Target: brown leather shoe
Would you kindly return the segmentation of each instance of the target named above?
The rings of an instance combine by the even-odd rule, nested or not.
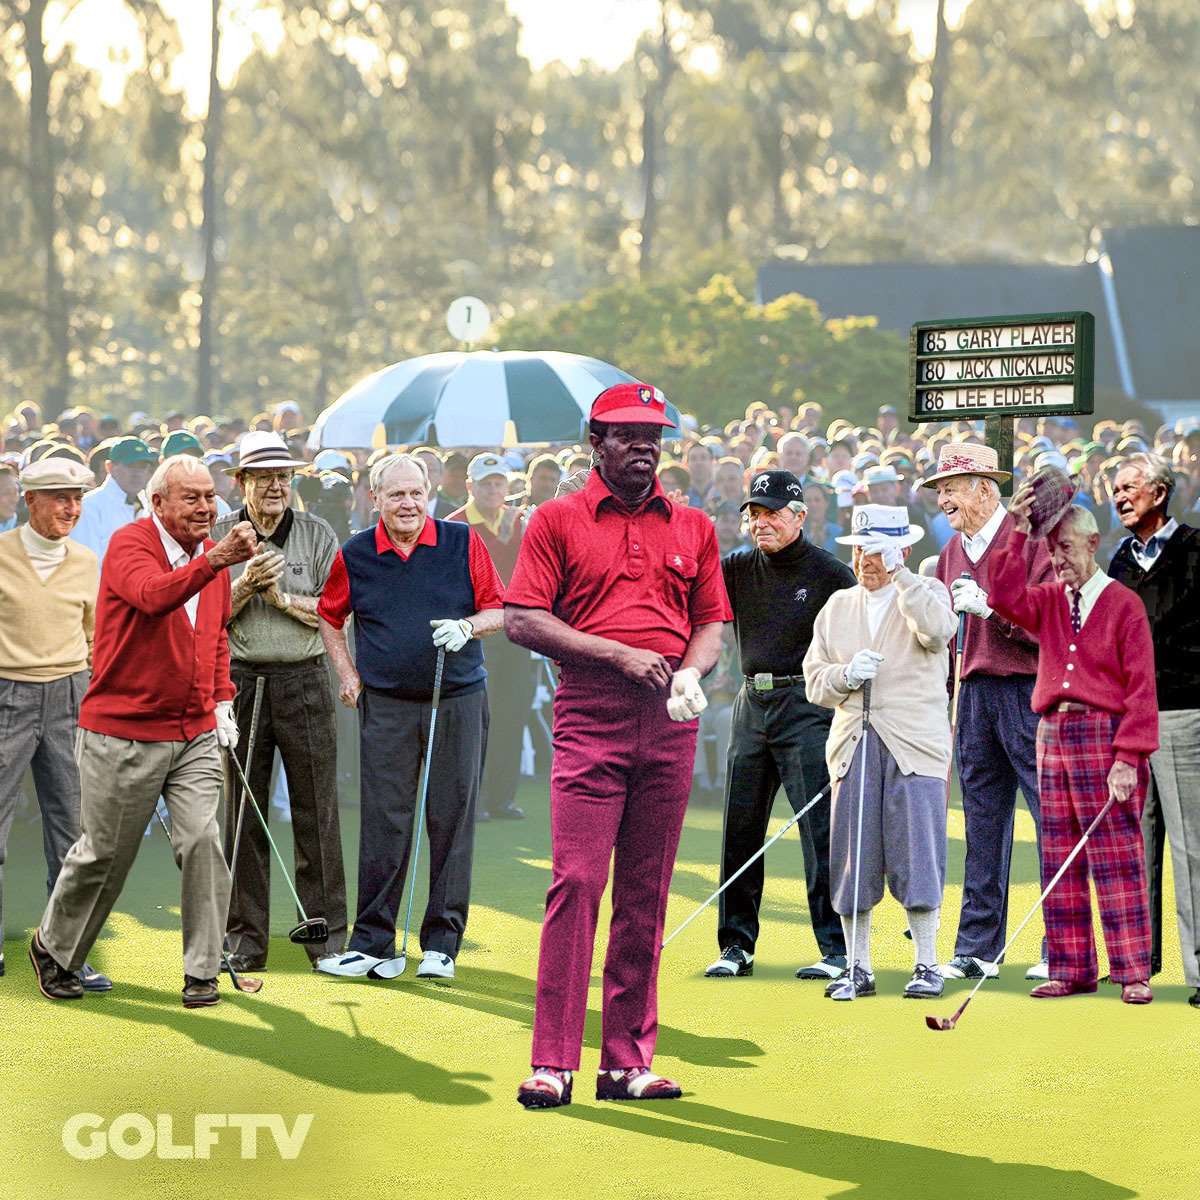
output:
[[[182,992],[182,1005],[187,1009],[213,1006],[220,1002],[220,997],[217,978],[201,979],[185,974],[185,983]]]
[[[1097,981],[1081,982],[1051,979],[1031,990],[1030,996],[1034,998],[1060,998],[1078,994],[1088,994],[1097,992]]]
[[[1131,1004],[1150,1004],[1153,999],[1153,993],[1147,982],[1141,981],[1131,982],[1122,986],[1121,998],[1124,1003]]]

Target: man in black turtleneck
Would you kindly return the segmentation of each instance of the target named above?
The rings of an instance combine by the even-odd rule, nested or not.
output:
[[[815,618],[833,592],[856,585],[851,568],[805,539],[802,530],[806,515],[800,482],[791,472],[770,469],[754,476],[746,502],[754,547],[734,551],[722,560],[745,680],[734,702],[727,772],[721,882],[733,875],[763,844],[774,799],[782,783],[793,810],[798,812],[828,781],[825,750],[832,712],[807,702],[802,665],[811,640]],[[829,804],[822,800],[799,822],[812,927],[822,956],[819,962],[796,971],[799,978],[830,980],[845,968],[845,942],[830,900],[829,853]],[[718,932],[721,955],[706,971],[708,977],[751,975],[765,873],[761,858],[722,893]]]

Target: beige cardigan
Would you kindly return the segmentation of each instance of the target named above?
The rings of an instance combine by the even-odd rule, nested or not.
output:
[[[870,647],[885,655],[872,686],[870,722],[904,774],[945,778],[950,767],[951,745],[947,699],[948,647],[958,627],[947,588],[935,578],[916,575],[903,566],[894,577],[897,594],[874,638],[869,634],[864,589],[859,586],[834,593],[817,616],[810,646],[803,664],[808,701],[836,710],[825,750],[831,778],[843,778],[860,739],[862,720],[862,690],[849,690],[842,672],[857,651]]]

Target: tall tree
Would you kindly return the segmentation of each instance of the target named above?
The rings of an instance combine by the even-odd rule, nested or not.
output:
[[[213,313],[217,295],[218,271],[217,246],[219,211],[218,165],[222,122],[223,94],[218,75],[220,40],[220,0],[211,0],[209,90],[203,138],[204,152],[202,195],[202,238],[204,265],[200,291],[197,378],[195,404],[197,413],[205,414],[213,412],[212,404],[216,348],[214,344]]]

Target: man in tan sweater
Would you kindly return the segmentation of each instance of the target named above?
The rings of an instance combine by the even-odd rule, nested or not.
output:
[[[25,771],[31,767],[42,817],[49,892],[59,873],[64,856],[80,833],[80,781],[73,750],[79,706],[89,681],[99,568],[94,552],[67,537],[80,517],[82,492],[94,482],[90,470],[71,459],[47,457],[28,465],[19,476],[30,515],[29,523],[0,535],[0,730],[4,734],[0,752],[0,949],[3,937],[3,871],[8,837]],[[87,964],[77,973],[84,989],[109,991],[112,982]],[[0,975],[4,974],[4,959],[0,952]]]
[[[910,548],[924,533],[910,524],[906,508],[867,504],[855,510],[851,534],[837,541],[853,546],[853,567],[860,586],[834,593],[816,617],[812,642],[803,664],[809,701],[836,709],[826,750],[833,789],[830,862],[833,907],[842,918],[850,967],[825,990],[832,999],[849,1000],[876,992],[869,951],[871,912],[883,897],[884,883],[906,910],[915,948],[915,971],[903,994],[911,998],[941,995],[943,981],[937,966],[936,931],[945,877],[946,855],[945,781],[952,753],[946,706],[947,648],[957,629],[949,593],[940,581],[911,573],[904,564]],[[868,730],[862,746],[862,687],[872,680]],[[861,810],[861,857],[857,851]]]

